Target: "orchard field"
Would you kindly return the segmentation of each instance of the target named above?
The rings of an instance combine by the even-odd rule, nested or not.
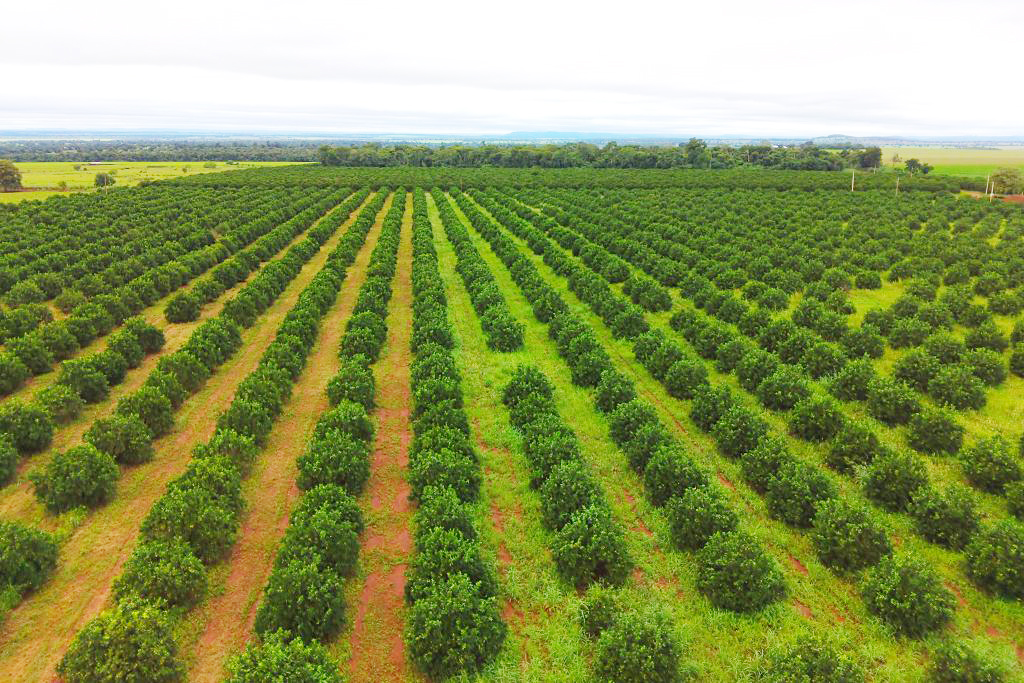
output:
[[[287,167],[210,174],[0,208],[0,603],[0,679],[7,681],[641,681],[1024,681],[1024,214],[1020,206],[959,198],[955,182],[938,177],[907,179],[897,195],[885,177],[868,177],[851,193],[848,174],[823,172],[434,169]]]

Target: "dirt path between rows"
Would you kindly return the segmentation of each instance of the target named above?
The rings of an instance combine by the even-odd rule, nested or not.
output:
[[[320,335],[293,390],[292,397],[271,433],[258,466],[245,483],[246,511],[238,538],[228,560],[229,572],[218,593],[204,604],[189,620],[197,626],[198,637],[186,659],[189,665],[188,681],[203,682],[221,680],[225,661],[229,655],[243,648],[251,635],[257,609],[275,558],[280,539],[287,527],[290,513],[298,497],[296,460],[304,451],[307,438],[320,415],[330,407],[325,391],[328,382],[339,369],[338,350],[346,322],[352,313],[371,253],[379,237],[383,219],[392,203],[390,199],[385,202],[357,258],[349,269],[338,299],[322,321]],[[187,652],[190,645],[182,643],[182,651]]]
[[[230,403],[238,383],[256,367],[262,354],[274,338],[277,328],[301,292],[323,265],[345,230],[343,225],[310,261],[254,326],[243,332],[243,349],[224,365],[199,393],[190,397],[177,413],[175,430],[155,443],[156,457],[152,462],[127,471],[118,484],[117,496],[112,503],[91,513],[85,524],[63,545],[55,573],[37,594],[30,596],[11,612],[0,629],[0,680],[38,683],[53,678],[55,668],[76,633],[107,604],[114,579],[133,550],[141,522],[169,481],[186,468],[193,445],[209,438],[215,429],[217,417]]]
[[[377,385],[377,432],[368,485],[361,502],[368,524],[362,540],[359,573],[363,580],[356,580],[355,600],[351,607],[352,625],[349,635],[350,659],[341,666],[348,669],[348,680],[354,682],[406,681],[411,677],[403,643],[405,570],[412,547],[409,487],[405,476],[411,439],[410,416],[411,399],[410,384],[412,301],[411,270],[412,252],[411,231],[412,197],[407,202],[397,259],[398,266],[387,318],[388,334],[382,356],[374,368]]]

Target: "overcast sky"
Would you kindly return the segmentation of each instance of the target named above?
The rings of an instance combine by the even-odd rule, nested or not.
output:
[[[486,134],[514,131],[579,131],[689,135],[813,136],[837,133],[856,135],[1024,135],[1024,0],[926,0],[666,2],[446,1],[345,2],[177,0],[173,2],[61,0],[47,3],[8,2],[0,13],[0,129],[205,129],[219,131],[310,131]]]

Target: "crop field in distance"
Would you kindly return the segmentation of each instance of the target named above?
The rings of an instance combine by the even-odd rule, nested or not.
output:
[[[897,195],[886,178],[865,178],[854,193],[844,171],[344,168],[176,163],[22,164],[26,186],[88,187],[97,170],[115,171],[119,187],[152,178],[161,182],[0,208],[0,681],[264,681],[266,661],[297,661],[315,681],[814,681],[833,682],[1024,681],[1024,206],[964,198],[948,179],[911,176]],[[946,171],[1001,164],[984,152],[920,150],[920,158]]]
[[[892,159],[894,155],[898,155],[902,161],[915,158],[934,167],[932,172],[950,175],[982,178],[998,168],[1014,168],[1024,171],[1024,147],[1008,145],[988,148],[950,147],[882,147],[882,161],[885,166],[893,166]],[[902,162],[894,165],[902,166]]]
[[[125,161],[71,162],[20,162],[16,165],[22,173],[22,185],[29,190],[14,192],[0,192],[0,203],[11,203],[29,200],[41,199],[74,191],[93,190],[95,175],[101,172],[110,173],[114,176],[117,186],[133,186],[145,180],[163,180],[188,175],[281,165],[286,165],[292,162],[227,162],[223,161],[203,162],[162,162],[158,161],[140,162]]]

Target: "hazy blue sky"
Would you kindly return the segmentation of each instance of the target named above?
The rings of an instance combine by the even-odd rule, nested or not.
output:
[[[1024,135],[1024,3],[1019,0],[933,0],[666,2],[379,2],[218,2],[214,0],[61,2],[7,4],[0,22],[0,128],[180,128],[185,129],[453,133],[499,133],[517,130],[814,136],[835,133],[858,135]]]

